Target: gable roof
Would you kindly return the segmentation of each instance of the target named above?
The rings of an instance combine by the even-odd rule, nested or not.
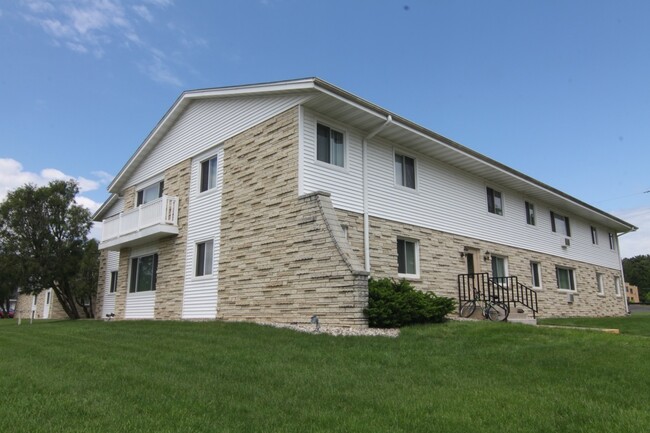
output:
[[[359,97],[319,78],[304,78],[292,80],[186,91],[182,93],[123,167],[108,187],[111,193],[117,194],[138,165],[156,145],[192,101],[198,100],[236,97],[256,95],[301,93],[310,94],[311,98],[303,105],[362,130],[370,131],[390,119],[389,123],[377,136],[402,145],[492,182],[522,193],[533,200],[539,200],[561,210],[565,209],[590,221],[594,221],[620,232],[635,231],[637,227],[574,197],[426,128]],[[102,211],[111,206],[104,204],[95,215],[95,219],[102,218]]]

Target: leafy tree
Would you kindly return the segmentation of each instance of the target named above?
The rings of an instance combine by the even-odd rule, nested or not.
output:
[[[650,300],[650,255],[641,255],[630,258],[622,259],[626,282],[639,287],[639,295],[641,300]]]
[[[97,283],[99,276],[99,264],[100,254],[98,248],[98,242],[94,239],[90,239],[85,243],[83,255],[79,264],[78,271],[72,280],[72,289],[77,305],[83,310],[86,317],[94,317],[94,308],[96,300],[97,287]]]
[[[0,238],[0,311],[6,313],[9,309],[9,300],[17,297],[18,277],[16,270],[18,269],[15,256],[6,252],[5,245]]]
[[[0,238],[6,252],[14,258],[14,271],[22,294],[37,294],[48,288],[52,288],[63,309],[71,319],[81,318],[76,300],[78,296],[78,275],[83,258],[89,230],[91,226],[91,216],[89,210],[73,202],[79,188],[74,181],[51,181],[48,186],[38,187],[32,184],[28,184],[9,193],[4,202],[0,203]]]

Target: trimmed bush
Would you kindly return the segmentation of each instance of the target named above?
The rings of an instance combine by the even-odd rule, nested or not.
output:
[[[444,321],[445,315],[455,310],[455,301],[450,298],[437,296],[432,293],[417,290],[407,281],[403,279],[398,281],[388,278],[376,280],[371,278],[368,283],[369,293],[369,304],[364,313],[368,319],[370,327],[383,328],[397,328],[408,325],[423,323],[436,323]]]

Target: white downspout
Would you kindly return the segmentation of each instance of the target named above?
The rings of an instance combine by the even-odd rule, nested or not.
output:
[[[615,237],[616,242],[615,246],[618,254],[619,263],[621,275],[621,286],[619,289],[624,299],[625,309],[627,314],[630,314],[629,305],[628,305],[626,288],[624,270],[621,257],[620,248],[619,237],[625,234],[624,232],[620,235],[616,234],[616,239]]]
[[[368,193],[368,168],[367,163],[368,145],[368,141],[381,131],[392,122],[392,116],[388,115],[385,122],[362,139],[362,178],[363,188],[363,224],[364,246],[364,255],[365,271],[370,273],[370,255],[369,232],[369,216]]]

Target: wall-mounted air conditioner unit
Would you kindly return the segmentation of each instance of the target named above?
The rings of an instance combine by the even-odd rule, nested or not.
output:
[[[567,296],[567,303],[572,304],[574,301],[574,294],[572,293],[568,293]]]

